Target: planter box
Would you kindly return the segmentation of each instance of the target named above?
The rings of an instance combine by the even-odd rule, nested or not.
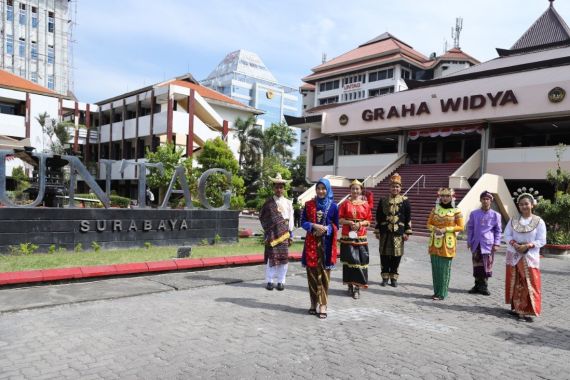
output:
[[[562,257],[560,256],[569,257],[570,259],[570,245],[562,245],[548,244],[542,247],[540,252],[542,255],[554,257]]]

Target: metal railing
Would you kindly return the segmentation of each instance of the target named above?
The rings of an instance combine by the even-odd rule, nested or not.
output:
[[[422,174],[404,193],[403,195],[405,196],[411,189],[423,179],[423,182],[422,187],[425,188],[425,184],[426,176],[425,174]],[[419,187],[418,185],[417,192],[419,195]]]
[[[337,204],[337,206],[339,206],[345,201],[349,198],[350,194],[348,194],[342,198]]]

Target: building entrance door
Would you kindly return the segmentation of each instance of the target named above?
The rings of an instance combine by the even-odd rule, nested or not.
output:
[[[476,151],[480,148],[481,136],[476,133],[465,134],[467,135],[441,137],[421,137],[414,140],[409,140],[407,144],[408,163],[413,164],[455,163],[463,163]]]

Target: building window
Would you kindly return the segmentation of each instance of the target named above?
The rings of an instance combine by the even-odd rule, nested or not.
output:
[[[26,4],[20,3],[19,20],[20,25],[26,25]]]
[[[344,155],[358,155],[359,153],[359,145],[360,145],[359,141],[349,141],[345,142],[342,142],[341,149],[341,154]]]
[[[326,145],[319,145],[313,146],[313,166],[329,166],[334,164],[334,144],[328,144]]]
[[[13,35],[7,35],[6,40],[6,53],[9,54],[14,54],[14,44]]]
[[[54,12],[48,12],[48,32],[53,33],[55,28],[55,19]]]
[[[372,82],[386,79],[393,78],[393,67],[389,69],[382,70],[375,72],[373,72],[369,74],[369,82]]]
[[[394,87],[392,86],[388,87],[384,87],[384,88],[373,89],[369,90],[369,95],[367,96],[371,97],[383,95],[391,93],[394,93]]]
[[[48,46],[47,53],[47,63],[50,64],[54,64],[54,47],[52,46]]]
[[[320,92],[328,91],[339,88],[340,81],[338,80],[335,80],[327,82],[321,83],[320,82],[319,88]]]
[[[32,41],[31,44],[31,59],[33,60],[37,60],[38,58],[38,48],[37,43],[36,41]]]
[[[12,0],[8,0],[7,3],[7,10],[6,15],[7,21],[13,21],[14,14],[13,13],[13,2]]]
[[[53,90],[54,88],[54,75],[48,75],[48,82],[47,86],[49,90],[50,89]]]
[[[25,57],[25,52],[26,48],[25,39],[21,38],[19,40],[19,56],[24,57]]]
[[[37,28],[39,23],[38,12],[37,7],[32,7],[32,28]]]
[[[37,72],[32,72],[31,75],[31,81],[35,83],[39,82],[38,81],[38,76]]]
[[[330,97],[321,99],[319,99],[319,105],[324,105],[329,104],[338,103],[339,96],[334,96],[334,97]]]
[[[12,104],[4,103],[0,103],[0,113],[5,114],[16,115],[16,106]]]
[[[410,79],[411,75],[411,72],[409,70],[403,69],[401,71],[401,78],[404,79]]]

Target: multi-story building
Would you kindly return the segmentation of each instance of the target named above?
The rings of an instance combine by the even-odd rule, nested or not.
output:
[[[144,159],[146,148],[153,150],[162,143],[170,142],[184,148],[186,155],[198,155],[205,141],[218,137],[225,139],[237,159],[239,144],[233,126],[237,118],[246,119],[263,113],[258,110],[244,105],[222,94],[200,85],[189,74],[92,104],[82,103],[0,69],[0,147],[6,149],[33,147],[39,152],[49,150],[49,140],[36,118],[46,112],[51,120],[73,122],[69,128],[71,150],[78,153],[94,174],[101,159],[117,160],[111,167],[112,188],[121,194],[136,198],[137,169],[131,165],[121,172],[122,160],[137,162]],[[10,175],[14,167],[27,165],[18,158],[7,162],[7,174]],[[100,180],[106,179],[106,167],[100,164],[97,173]]]
[[[73,23],[69,15],[70,2],[66,0],[0,0],[0,68],[47,88],[59,94],[67,95],[70,88],[70,80],[71,70],[68,50],[70,38],[70,29]]]
[[[97,110],[96,106],[76,101],[4,70],[0,70],[0,148],[5,149],[21,149],[25,147],[34,147],[37,152],[50,152],[49,138],[43,130],[38,120],[39,114],[48,114],[47,123],[51,123],[52,118],[55,122],[70,121],[74,127],[68,128],[71,138],[68,143],[72,144],[72,150],[87,153],[92,145],[97,143],[97,131],[93,128],[91,113]],[[19,166],[27,167],[25,163],[19,159],[12,159],[7,164],[7,175],[11,175],[13,168]],[[87,155],[85,159],[91,159]]]
[[[406,81],[411,79],[420,80],[427,80],[446,76],[479,63],[479,61],[465,53],[460,48],[455,47],[438,57],[433,52],[429,58],[415,50],[411,46],[388,33],[383,33],[375,38],[360,45],[352,50],[313,68],[313,73],[303,78],[304,83],[299,90],[303,96],[303,116],[322,115],[322,111],[340,103],[347,103],[397,92],[408,89]],[[301,131],[301,153],[306,153],[307,129]]]
[[[161,144],[169,142],[183,148],[187,156],[198,155],[205,141],[219,137],[224,138],[237,158],[239,143],[234,133],[233,126],[237,118],[245,119],[262,114],[260,110],[255,109],[199,84],[191,75],[187,74],[164,82],[142,88],[98,102],[98,111],[95,119],[99,128],[99,138],[95,153],[98,159],[109,159],[118,161],[112,167],[111,178],[117,181],[113,184],[122,194],[134,197],[137,191],[138,173],[135,166],[130,166],[122,173],[120,160],[135,161],[143,159],[147,148],[153,151]],[[104,165],[100,165],[99,178],[104,179],[106,174]]]
[[[297,89],[281,85],[265,65],[257,54],[243,50],[238,50],[228,54],[201,84],[217,91],[248,106],[265,111],[265,113],[257,118],[257,124],[267,129],[272,123],[278,124],[284,121],[284,115],[298,116],[300,104],[299,99],[299,93]]]
[[[306,110],[303,118],[288,118],[288,124],[308,129],[307,152],[307,176],[312,181],[327,175],[333,176],[339,186],[347,186],[354,177],[364,179],[365,186],[382,195],[388,190],[386,178],[395,171],[407,173],[403,188],[413,200],[417,216],[413,226],[423,227],[434,200],[437,186],[450,186],[461,190],[459,207],[467,213],[472,207],[478,207],[479,194],[484,188],[496,194],[499,209],[513,215],[516,211],[510,193],[523,187],[538,189],[545,195],[552,194],[552,188],[545,179],[547,171],[556,167],[557,156],[562,169],[570,170],[570,152],[559,149],[559,144],[570,145],[570,97],[566,94],[570,87],[570,29],[551,3],[548,8],[509,49],[497,49],[497,58],[444,75],[444,66],[457,65],[461,57],[455,57],[458,52],[451,51],[433,63],[421,59],[392,38],[365,45],[332,61],[337,66],[317,71],[304,80],[315,83],[314,108]],[[357,63],[350,63],[350,58],[359,59],[373,46],[388,43],[399,48]],[[366,65],[376,65],[387,60],[394,64],[369,71]],[[388,88],[386,96],[369,96],[377,90],[370,87]],[[348,91],[352,93],[364,91],[363,98],[345,98]],[[350,74],[353,83],[344,76]],[[377,73],[383,70],[382,80]]]

